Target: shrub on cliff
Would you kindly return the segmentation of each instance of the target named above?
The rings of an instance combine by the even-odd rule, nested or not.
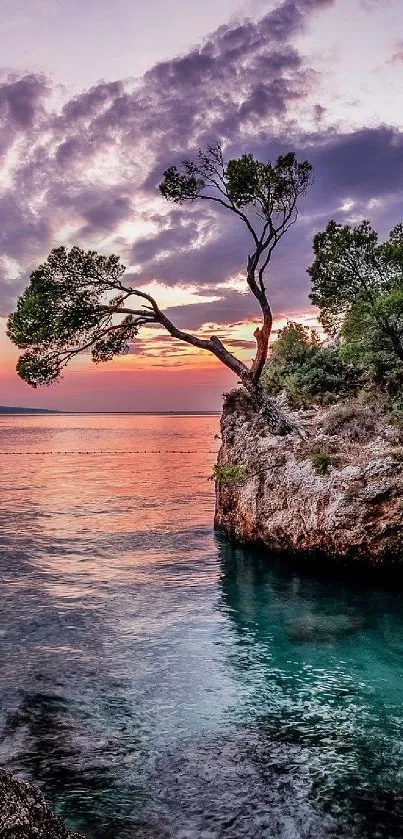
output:
[[[376,406],[382,407],[393,423],[403,427],[403,252],[403,224],[397,225],[383,244],[367,220],[354,227],[330,221],[324,231],[316,234],[313,241],[314,261],[308,270],[312,283],[311,300],[319,308],[319,320],[335,341],[331,346],[321,345],[316,331],[289,321],[274,344],[262,377],[262,383],[267,393],[276,395],[283,391],[294,408],[305,408],[314,403],[325,405],[354,397],[361,391],[366,395],[371,395]],[[362,434],[367,435],[367,414],[357,409],[354,424],[363,423]]]
[[[273,343],[270,355],[262,376],[262,384],[267,393],[275,396],[284,390],[290,403],[294,408],[304,408],[313,403],[327,404],[342,396],[347,396],[355,393],[358,387],[357,374],[354,366],[343,361],[337,348],[323,346],[316,331],[297,323],[289,321],[279,333],[277,340]]]
[[[229,486],[237,483],[245,479],[246,475],[246,468],[241,464],[231,464],[223,465],[215,464],[213,471],[212,480],[222,484],[222,485]]]
[[[311,455],[310,458],[313,468],[316,473],[320,475],[326,475],[332,463],[332,456],[327,452],[321,452],[316,452]]]
[[[369,440],[376,435],[379,425],[379,412],[372,407],[361,404],[356,400],[355,400],[332,406],[325,416],[322,427],[325,434],[337,436],[349,442],[356,442]]]

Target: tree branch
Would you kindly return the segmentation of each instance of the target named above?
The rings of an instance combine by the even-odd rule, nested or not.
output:
[[[248,219],[246,215],[235,206],[232,202],[228,203],[221,199],[214,196],[204,195],[199,195],[197,199],[203,200],[212,201],[221,205],[227,209],[231,210],[243,220],[252,236],[254,240],[256,245],[258,245],[259,240],[257,235],[254,229]]]

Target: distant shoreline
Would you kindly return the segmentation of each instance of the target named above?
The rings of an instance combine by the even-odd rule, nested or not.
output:
[[[28,408],[13,406],[0,406],[0,415],[11,414],[15,415],[24,414],[42,414],[47,415],[51,414],[53,415],[63,413],[63,412],[55,410],[47,409],[40,409]]]
[[[35,409],[0,406],[0,415],[31,415],[76,416],[84,416],[88,415],[93,416],[106,415],[111,416],[115,415],[120,416],[219,416],[222,411],[127,411],[65,411],[45,409]]]

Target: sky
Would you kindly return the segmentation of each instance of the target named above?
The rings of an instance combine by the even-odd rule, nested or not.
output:
[[[179,207],[166,203],[157,191],[164,169],[212,141],[221,140],[227,159],[250,151],[265,162],[290,149],[315,164],[315,183],[301,206],[300,218],[276,251],[266,282],[275,318],[275,333],[289,318],[315,324],[306,269],[312,261],[312,237],[332,218],[350,225],[368,217],[383,237],[403,217],[403,0],[192,0],[108,0],[0,0],[0,34],[2,45],[0,81],[0,404],[79,410],[219,410],[223,392],[236,385],[236,378],[211,355],[178,343],[154,328],[141,332],[130,354],[95,367],[86,355],[75,361],[59,385],[34,390],[19,380],[14,370],[18,352],[6,337],[6,319],[34,269],[56,245],[74,245],[120,255],[132,284],[153,294],[177,325],[202,336],[217,335],[244,360],[252,359],[258,311],[254,300],[246,292],[244,272],[249,243],[245,232],[230,215],[198,205]]]

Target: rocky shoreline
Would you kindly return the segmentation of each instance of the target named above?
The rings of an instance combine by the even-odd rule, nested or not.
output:
[[[35,787],[20,780],[0,769],[0,838],[5,839],[84,839],[77,834],[69,832],[58,817],[53,814],[44,799],[40,791]]]
[[[236,542],[262,546],[272,552],[292,554],[302,560],[321,562],[328,560],[356,567],[366,566],[375,569],[403,571],[403,449],[402,430],[388,423],[387,418],[375,408],[355,403],[344,403],[326,409],[317,406],[291,415],[302,433],[283,437],[271,434],[263,417],[255,411],[246,392],[239,388],[226,396],[221,423],[221,447],[217,459],[215,527]]]

